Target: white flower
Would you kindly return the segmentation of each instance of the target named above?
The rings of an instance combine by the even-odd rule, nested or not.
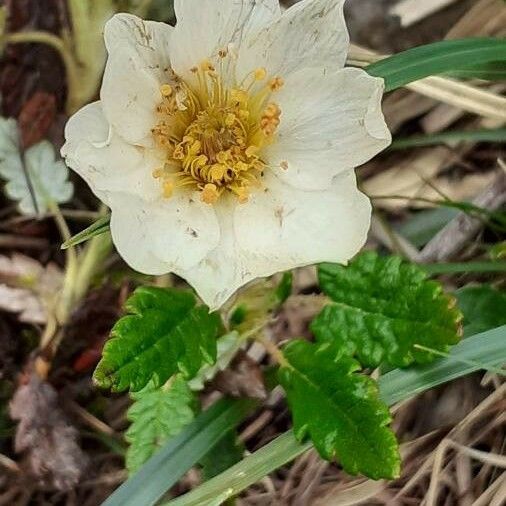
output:
[[[322,261],[345,262],[361,249],[370,225],[370,201],[357,189],[354,169],[386,147],[392,141],[381,111],[383,82],[358,69],[344,68],[349,41],[343,15],[343,0],[304,0],[282,13],[277,0],[175,0],[176,26],[142,20],[127,14],[116,15],[106,24],[105,41],[109,55],[99,101],[85,107],[69,120],[63,152],[68,164],[86,180],[96,195],[112,209],[111,232],[119,253],[133,269],[152,275],[174,272],[187,280],[211,308],[217,308],[247,281],[285,270]]]

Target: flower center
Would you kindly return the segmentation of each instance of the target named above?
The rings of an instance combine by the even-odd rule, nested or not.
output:
[[[215,203],[225,191],[232,193],[242,202],[247,202],[251,187],[261,187],[261,179],[267,166],[262,157],[262,149],[274,141],[277,129],[280,123],[281,109],[270,99],[273,92],[282,88],[283,80],[278,77],[268,80],[265,69],[260,68],[249,74],[242,83],[230,85],[224,81],[223,75],[227,73],[216,69],[210,62],[206,61],[192,69],[196,82],[191,86],[173,75],[172,84],[164,84],[161,89],[163,99],[157,110],[160,120],[152,132],[158,146],[164,149],[166,157],[164,165],[154,171],[153,176],[162,182],[164,197],[170,197],[176,187],[189,187],[200,191],[202,200],[209,204]],[[220,66],[228,54],[223,50],[220,54]]]

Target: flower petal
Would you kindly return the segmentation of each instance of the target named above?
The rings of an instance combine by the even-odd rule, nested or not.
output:
[[[321,68],[303,69],[291,75],[287,79],[284,87],[275,97],[282,111],[281,120],[276,141],[268,147],[264,155],[271,166],[277,167],[283,162],[288,162],[288,169],[278,171],[279,177],[290,184],[302,189],[324,189],[329,186],[333,177],[340,172],[361,165],[388,146],[391,142],[391,135],[385,122],[381,107],[381,102],[384,86],[382,79],[372,77],[362,70],[349,68],[330,73]]]
[[[234,231],[234,210],[238,204],[235,197],[224,195],[215,207],[220,229],[220,243],[205,256],[198,264],[193,266],[190,270],[178,272],[196,291],[203,301],[213,310],[219,309],[240,287],[255,277],[249,271],[247,267],[247,258],[238,246]]]
[[[128,144],[111,129],[103,113],[101,102],[97,101],[86,106],[71,117],[65,128],[65,134],[66,142],[61,151],[62,156],[66,158],[67,165],[76,171],[88,184],[96,196],[108,204],[110,192],[119,191],[126,194],[134,194],[148,200],[158,199],[161,192],[160,185],[152,176],[152,171],[158,165],[153,151]]]
[[[217,309],[242,286],[255,278],[268,276],[281,271],[324,261],[345,262],[357,253],[365,241],[370,223],[371,207],[369,200],[357,189],[355,174],[351,170],[336,177],[328,191],[302,191],[285,184],[272,175],[265,177],[267,190],[252,194],[249,202],[242,204],[231,198],[226,205],[220,201],[217,212],[221,232],[219,245],[190,270],[177,272],[193,286],[199,295],[212,310]]]
[[[134,270],[148,274],[157,275],[173,272],[177,273],[191,268],[201,260],[211,250],[216,247],[219,241],[219,229],[214,209],[210,206],[201,202],[197,196],[186,193],[175,195],[169,199],[161,199],[155,202],[148,202],[136,196],[124,193],[116,192],[110,195],[109,204],[112,212],[111,229],[114,244],[122,257]]]
[[[272,21],[279,17],[281,13],[278,0],[175,0],[174,4],[177,21],[172,44],[171,59],[174,70],[183,77],[187,77],[190,69],[204,60],[216,57],[219,49],[228,49],[229,44],[240,45],[242,40],[250,36]]]
[[[236,208],[234,226],[239,248],[249,254],[248,267],[254,277],[267,276],[279,271],[326,261],[344,263],[356,254],[364,244],[370,224],[371,206],[368,198],[357,189],[355,173],[351,170],[335,177],[330,187],[324,191],[305,191],[293,188],[272,175],[267,175],[265,182],[266,190],[252,194],[249,202]]]
[[[245,75],[253,69],[259,67],[265,67],[270,75],[277,75],[285,77],[290,73],[301,68],[313,66],[325,66],[332,70],[343,67],[348,53],[349,37],[344,18],[343,9],[344,0],[304,0],[287,9],[280,18],[254,35],[245,40],[240,49],[238,65],[238,75]]]
[[[106,65],[101,91],[101,98],[106,117],[120,135],[129,142],[150,146],[153,142],[150,131],[156,122],[155,108],[161,102],[160,85],[168,80],[167,68],[170,70],[169,49],[173,28],[167,24],[142,20],[135,16],[127,14],[117,14],[106,24],[104,37],[109,56]]]

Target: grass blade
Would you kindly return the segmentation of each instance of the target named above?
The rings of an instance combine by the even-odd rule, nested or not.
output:
[[[506,261],[477,261],[473,262],[453,263],[437,263],[420,265],[431,275],[449,274],[470,273],[501,272],[506,272]]]
[[[431,76],[458,71],[460,77],[465,76],[466,69],[470,67],[470,62],[480,62],[480,66],[492,62],[504,62],[506,51],[506,40],[491,38],[468,38],[464,39],[447,40],[413,48],[369,65],[365,70],[371,75],[384,78],[387,92],[415,81]],[[473,66],[471,70],[473,77],[477,69]]]
[[[419,135],[406,138],[395,139],[389,149],[394,150],[418,147],[438,145],[449,142],[506,142],[506,128],[500,128],[496,129],[484,129],[465,131],[448,131],[430,135]]]
[[[75,235],[66,241],[61,245],[61,249],[66,249],[80,244],[96,236],[106,232],[109,230],[110,218],[110,214],[99,219],[87,228],[79,233]]]
[[[243,399],[234,400],[224,399],[219,401],[200,415],[179,435],[170,441],[140,469],[137,473],[120,487],[104,502],[102,506],[152,506],[192,467],[207,453],[211,450],[224,434],[236,427],[250,411],[254,405],[254,401]]]
[[[414,396],[438,385],[471,373],[479,369],[476,363],[486,366],[499,366],[506,361],[506,325],[466,339],[453,348],[449,356],[426,366],[402,370],[396,369],[382,376],[379,381],[381,395],[384,401],[391,405]],[[312,447],[310,443],[300,444],[295,438],[292,431],[288,431],[226,471],[187,494],[169,502],[164,506],[205,506],[218,498],[223,501],[236,495],[280,466],[292,460]]]

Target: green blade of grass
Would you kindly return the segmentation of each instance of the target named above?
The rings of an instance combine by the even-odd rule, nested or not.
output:
[[[480,67],[490,62],[504,62],[506,58],[506,40],[493,38],[467,38],[465,39],[447,40],[416,47],[376,62],[365,68],[370,75],[381,77],[385,80],[386,91],[390,91],[410,83],[429,76],[453,72],[458,72],[460,76],[465,77],[467,68],[474,78],[477,69],[474,63],[470,69],[470,62],[480,62]]]
[[[66,249],[80,244],[96,236],[106,232],[109,230],[110,218],[110,214],[99,219],[87,228],[79,233],[75,235],[66,241],[61,245],[61,249]]]
[[[415,136],[407,138],[395,139],[389,149],[394,150],[417,147],[429,146],[436,145],[448,142],[460,142],[464,141],[469,142],[506,142],[506,128],[500,128],[496,129],[484,129],[465,131],[448,131],[436,134]]]
[[[426,366],[406,369],[396,369],[379,378],[380,394],[384,401],[390,405],[403,401],[438,385],[471,373],[482,367],[496,367],[506,362],[506,325],[466,339],[453,348],[449,356]],[[220,503],[215,500],[223,501],[236,495],[282,465],[294,459],[312,447],[310,443],[300,444],[295,438],[292,431],[288,431],[226,471],[185,495],[169,502],[164,506],[201,506]]]
[[[449,274],[468,273],[504,272],[506,272],[506,261],[476,261],[474,262],[452,263],[442,263],[428,264],[420,265],[431,275]]]
[[[104,502],[102,506],[152,506],[192,467],[206,454],[213,448],[223,435],[233,429],[242,421],[255,405],[254,401],[243,399],[223,399],[201,414],[179,435],[172,439],[156,454],[133,476],[120,487]]]
[[[490,61],[490,62],[474,64],[461,70],[456,70],[452,72],[448,73],[448,77],[452,77],[462,79],[477,79],[493,81],[506,79],[506,69],[504,61]]]

